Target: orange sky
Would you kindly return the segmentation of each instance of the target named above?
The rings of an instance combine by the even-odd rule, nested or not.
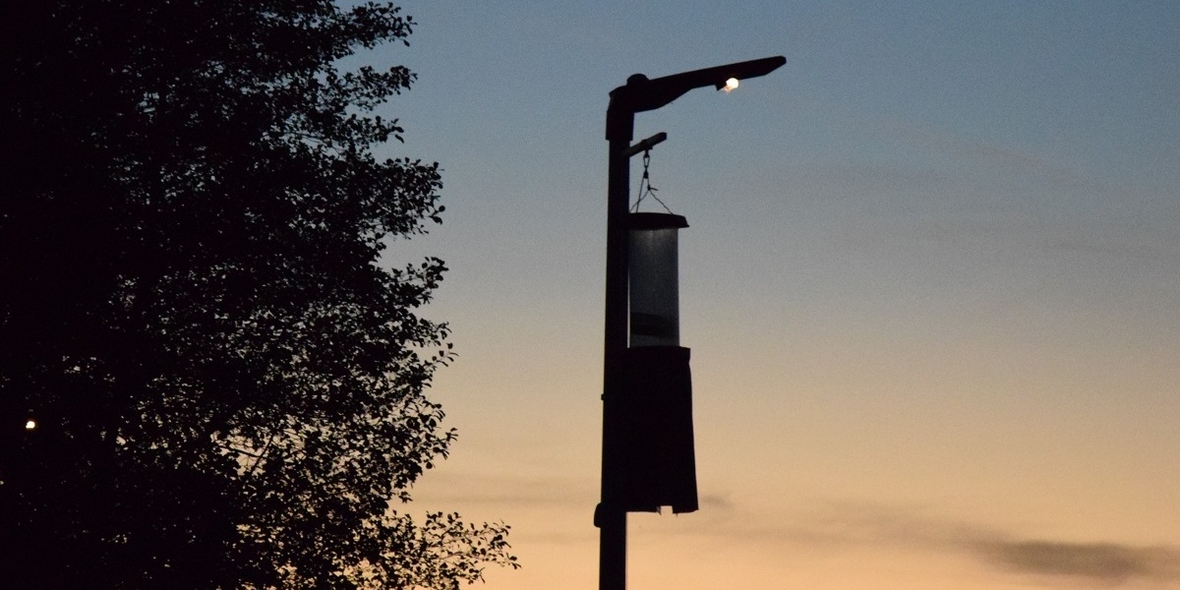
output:
[[[419,84],[389,106],[408,131],[390,153],[440,161],[444,170],[445,223],[430,235],[390,249],[397,261],[438,254],[452,269],[426,315],[451,322],[459,360],[438,374],[432,391],[461,435],[451,457],[419,482],[410,510],[456,509],[472,520],[506,520],[523,570],[487,572],[487,590],[596,589],[597,535],[590,518],[598,498],[606,161],[603,121],[608,91],[637,71],[653,76],[783,53],[789,64],[728,94],[699,90],[637,120],[636,139],[666,130],[670,139],[652,151],[651,178],[662,199],[692,226],[681,232],[681,345],[692,348],[699,513],[631,516],[629,588],[794,588],[816,590],[1083,588],[1160,589],[1180,587],[1180,184],[1180,9],[1171,3],[1058,2],[958,5],[930,2],[569,2],[409,3],[405,9],[419,20],[411,46],[372,56],[415,68]]]

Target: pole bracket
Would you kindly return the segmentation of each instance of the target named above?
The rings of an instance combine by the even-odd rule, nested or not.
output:
[[[637,154],[648,150],[667,139],[667,132],[660,132],[652,136],[642,140],[628,148],[624,152],[625,156],[629,158]]]

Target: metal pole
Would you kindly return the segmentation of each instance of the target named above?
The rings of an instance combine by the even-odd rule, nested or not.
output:
[[[607,138],[609,142],[608,165],[607,244],[605,291],[603,423],[601,502],[596,513],[596,523],[600,529],[599,590],[626,590],[626,512],[619,498],[621,469],[617,462],[621,457],[618,447],[620,441],[617,396],[622,394],[623,366],[628,342],[628,254],[627,221],[629,197],[629,150],[633,132],[634,113],[629,112],[613,112],[608,109]]]
[[[619,447],[621,442],[618,396],[623,395],[629,322],[628,309],[628,226],[630,157],[667,137],[660,133],[632,147],[635,113],[658,109],[692,89],[711,85],[720,90],[730,77],[743,78],[762,76],[785,63],[785,58],[778,56],[687,72],[653,79],[640,74],[629,76],[627,84],[612,90],[606,118],[606,138],[609,142],[608,173],[607,249],[605,287],[603,426],[601,499],[595,513],[594,522],[600,529],[599,590],[626,590],[626,507],[622,496],[627,482],[620,481],[624,472],[619,462],[624,457]]]

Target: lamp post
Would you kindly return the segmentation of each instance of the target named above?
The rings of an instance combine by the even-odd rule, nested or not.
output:
[[[661,108],[692,89],[710,86],[728,91],[736,88],[739,80],[762,76],[786,63],[785,57],[776,56],[687,72],[651,79],[641,74],[630,75],[626,84],[611,91],[606,120],[606,138],[609,143],[608,164],[607,242],[605,300],[603,422],[601,500],[595,512],[595,525],[600,528],[599,590],[624,590],[626,585],[626,469],[622,462],[628,449],[624,448],[625,404],[620,403],[625,390],[629,319],[628,306],[629,158],[667,137],[661,133],[632,146],[635,113]]]

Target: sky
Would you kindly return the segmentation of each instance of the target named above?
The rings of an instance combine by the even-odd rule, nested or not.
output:
[[[650,177],[659,197],[691,225],[680,233],[681,344],[692,349],[699,512],[629,517],[628,588],[940,589],[1180,589],[1180,138],[1180,4],[1167,1],[860,2],[559,0],[548,2],[403,2],[418,23],[408,47],[390,44],[358,58],[370,64],[405,64],[419,74],[416,85],[381,110],[405,126],[404,141],[378,151],[442,164],[444,223],[423,237],[395,244],[385,262],[398,265],[434,254],[451,269],[425,315],[451,324],[458,359],[437,374],[431,393],[460,435],[449,457],[417,484],[409,511],[456,510],[472,521],[505,521],[522,570],[487,569],[485,590],[597,589],[598,530],[590,522],[599,490],[608,92],[636,72],[652,77],[779,54],[788,64],[727,94],[704,88],[636,118],[636,140],[664,131],[669,139],[651,151]],[[633,192],[642,169],[633,159]]]

